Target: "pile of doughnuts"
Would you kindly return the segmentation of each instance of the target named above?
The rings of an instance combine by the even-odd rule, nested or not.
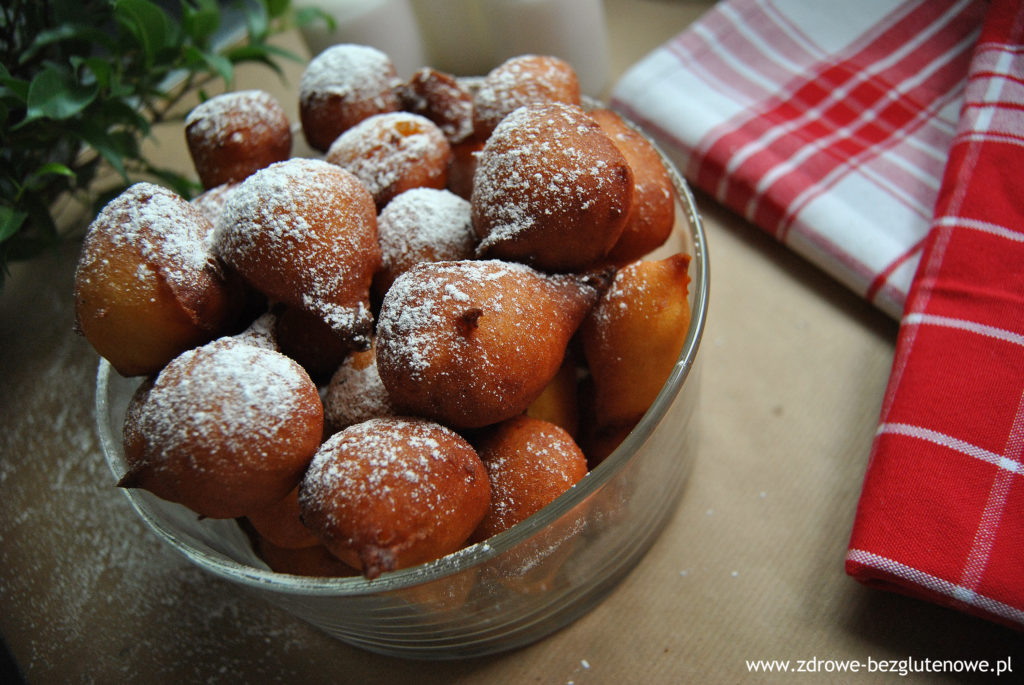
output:
[[[292,157],[292,127],[279,103],[262,90],[227,93],[198,104],[185,120],[184,136],[204,192],[190,201],[154,183],[136,183],[107,205],[90,225],[77,265],[74,294],[77,329],[119,374],[142,379],[125,416],[123,436],[128,469],[119,483],[185,505],[201,517],[239,519],[259,554],[273,570],[292,574],[376,576],[444,556],[509,529],[564,493],[611,453],[651,405],[679,357],[690,322],[687,254],[643,260],[667,240],[676,219],[673,186],[657,152],[611,109],[584,109],[573,67],[553,56],[514,57],[480,78],[463,79],[425,67],[403,82],[385,53],[348,43],[330,48],[309,62],[298,89],[301,134],[317,155]]]

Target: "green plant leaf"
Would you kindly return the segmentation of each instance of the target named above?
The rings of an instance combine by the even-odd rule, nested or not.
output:
[[[158,6],[147,0],[116,0],[114,7],[114,19],[133,36],[142,49],[146,67],[153,66],[159,52],[175,41],[175,28],[169,16]]]
[[[220,25],[221,17],[219,6],[215,0],[196,0],[194,5],[189,3],[182,3],[182,30],[197,47],[206,48],[215,32]]]
[[[24,184],[27,189],[34,190],[40,190],[47,184],[52,176],[59,176],[68,177],[72,179],[76,178],[76,174],[72,169],[65,165],[57,162],[50,162],[42,166],[31,174],[26,180]]]
[[[98,92],[98,86],[79,84],[69,72],[48,64],[47,67],[33,78],[27,94],[27,112],[22,124],[41,118],[60,120],[68,119],[82,112],[95,98]]]
[[[39,53],[49,46],[58,43],[70,41],[81,41],[88,44],[95,44],[109,51],[115,46],[111,35],[94,26],[71,24],[67,24],[37,33],[31,44],[19,57],[18,64],[25,64],[32,60]]]
[[[214,53],[202,51],[196,48],[190,47],[185,50],[190,64],[200,65],[204,65],[218,74],[230,88],[233,81],[234,67],[231,60],[224,56]]]
[[[5,205],[0,205],[0,242],[4,242],[18,232],[28,217],[27,213]]]

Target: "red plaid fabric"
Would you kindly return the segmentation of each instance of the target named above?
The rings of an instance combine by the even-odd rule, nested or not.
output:
[[[917,596],[1024,629],[1024,191],[1024,0],[940,0],[805,3],[782,0],[723,0],[695,24],[631,68],[613,91],[613,103],[658,137],[695,184],[803,254],[901,322],[897,350],[846,558],[846,571],[863,583]]]
[[[727,0],[716,5],[696,23],[634,66],[613,89],[612,102],[664,143],[691,182],[775,236],[893,316],[900,316],[928,228],[948,151],[956,126],[969,60],[986,5],[982,0],[895,2],[887,0],[813,3],[754,0]]]
[[[893,369],[847,555],[847,571],[863,582],[926,598],[1024,628],[1024,196],[1020,182],[1024,176],[1024,3],[1014,0],[994,0],[973,56],[960,124],[950,152],[933,223],[902,320]]]

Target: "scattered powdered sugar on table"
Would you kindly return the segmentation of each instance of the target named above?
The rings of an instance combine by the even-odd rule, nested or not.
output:
[[[171,678],[168,668],[183,682],[212,681],[221,672],[264,670],[272,682],[282,654],[302,651],[322,638],[311,628],[201,571],[172,550],[147,529],[116,485],[99,447],[93,416],[96,356],[82,339],[72,334],[67,304],[71,272],[64,267],[52,281],[42,278],[30,294],[32,308],[16,318],[24,334],[16,336],[4,325],[3,365],[7,390],[0,399],[6,425],[0,436],[0,602],[3,607],[4,636],[29,682],[139,682]],[[13,280],[4,296],[20,302],[19,283]]]

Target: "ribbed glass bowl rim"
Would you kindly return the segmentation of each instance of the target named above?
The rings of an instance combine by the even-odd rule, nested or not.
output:
[[[673,163],[656,143],[648,138],[661,157],[687,219],[693,244],[691,289],[692,297],[691,322],[680,354],[666,382],[649,409],[636,426],[616,449],[578,483],[540,511],[504,532],[431,562],[386,573],[370,581],[361,576],[328,578],[289,575],[253,567],[222,556],[214,556],[183,541],[173,531],[148,512],[140,494],[130,489],[121,490],[148,527],[197,565],[220,577],[260,590],[283,594],[342,597],[366,597],[420,586],[480,565],[519,545],[557,520],[600,489],[622,471],[659,425],[682,388],[694,364],[707,318],[710,278],[706,239],[693,194]],[[122,458],[119,446],[121,430],[109,422],[109,380],[114,371],[107,361],[101,358],[98,365],[95,400],[96,424],[104,455],[115,478],[122,476]]]

